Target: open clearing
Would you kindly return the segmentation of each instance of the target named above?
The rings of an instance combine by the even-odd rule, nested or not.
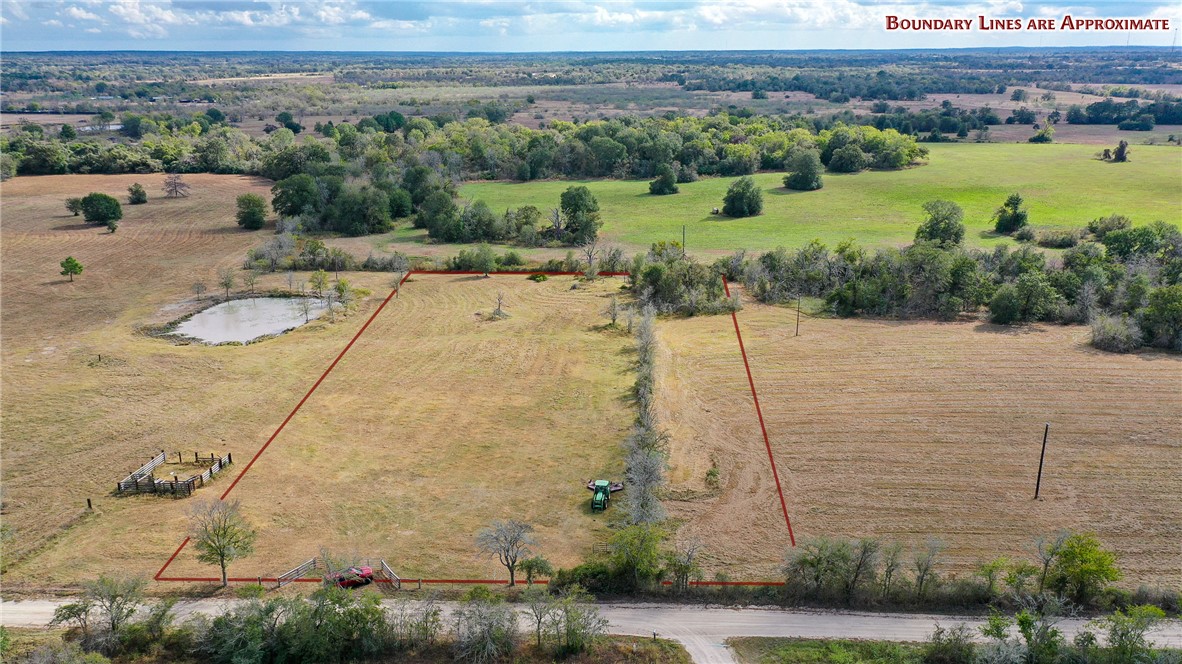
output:
[[[1126,584],[1177,585],[1182,579],[1182,556],[1176,536],[1182,529],[1182,421],[1177,417],[1182,398],[1182,358],[1157,351],[1118,356],[1087,347],[1088,330],[1078,326],[1038,326],[1010,329],[977,322],[948,323],[805,319],[800,337],[794,337],[795,311],[749,303],[738,316],[796,536],[875,536],[916,547],[932,536],[948,544],[944,570],[967,576],[976,561],[1002,554],[1028,556],[1034,537],[1062,528],[1094,532],[1119,554]],[[724,571],[733,578],[774,577],[789,542],[729,316],[666,321],[657,327],[664,349],[658,377],[660,408],[673,436],[671,516],[685,520],[679,538],[699,537],[707,543],[707,572]],[[1052,424],[1041,501],[1032,501],[1044,421]],[[720,489],[707,488],[704,477],[713,460],[720,467]]]
[[[733,219],[710,214],[712,209],[722,207],[722,199],[733,178],[710,178],[682,185],[679,195],[650,196],[647,181],[584,181],[598,199],[604,222],[602,234],[607,240],[638,248],[663,240],[680,240],[683,223],[687,228],[688,250],[721,253],[738,249],[759,250],[800,246],[816,237],[832,245],[851,236],[868,247],[909,244],[923,216],[922,203],[935,199],[949,199],[965,208],[966,244],[985,247],[1013,240],[992,234],[992,215],[1010,193],[1020,192],[1027,201],[1033,226],[1083,227],[1092,219],[1114,213],[1124,214],[1139,224],[1160,220],[1182,224],[1181,150],[1174,147],[1135,146],[1128,164],[1112,164],[1093,159],[1097,146],[1078,145],[930,144],[930,163],[902,171],[873,171],[852,175],[824,175],[824,189],[814,192],[791,192],[783,188],[781,173],[762,173],[754,176],[764,192],[764,214],[753,218]],[[527,183],[469,183],[460,190],[464,198],[485,200],[494,211],[531,204],[544,211],[557,206],[562,191],[576,182],[542,181]]]
[[[501,578],[505,572],[494,562],[476,557],[474,535],[492,520],[516,518],[535,525],[543,553],[557,565],[576,565],[597,541],[606,540],[606,521],[614,512],[591,516],[586,481],[593,477],[621,477],[621,443],[632,421],[628,395],[631,378],[628,336],[601,328],[600,310],[623,281],[609,278],[587,288],[570,291],[571,278],[553,278],[537,285],[521,276],[414,275],[230,494],[263,532],[253,557],[231,566],[231,575],[275,575],[318,553],[322,545],[334,553],[386,559],[402,577],[418,578]],[[167,576],[209,575],[188,547],[168,569]],[[504,293],[508,320],[488,320],[499,292]]]

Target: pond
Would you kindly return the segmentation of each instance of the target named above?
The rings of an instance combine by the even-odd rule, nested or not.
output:
[[[230,342],[248,342],[261,336],[277,334],[305,324],[305,315],[301,302],[307,300],[309,304],[308,318],[316,318],[328,311],[323,302],[315,298],[280,298],[256,297],[225,302],[201,311],[179,325],[174,334],[186,336],[211,344]]]

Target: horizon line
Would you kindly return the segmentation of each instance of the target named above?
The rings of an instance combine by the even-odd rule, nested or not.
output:
[[[548,50],[524,51],[387,50],[332,50],[310,49],[224,49],[214,50],[192,49],[160,49],[154,48],[132,49],[74,49],[8,50],[0,47],[0,54],[14,55],[41,54],[145,53],[226,54],[282,54],[295,53],[318,54],[406,55],[596,55],[687,53],[857,53],[901,52],[1030,50],[1035,51],[1120,49],[1131,50],[1166,50],[1177,53],[1179,46],[1112,44],[1095,44],[1074,46],[1057,45],[1053,46],[1031,46],[1027,45],[884,48],[743,49],[662,49],[640,50]]]

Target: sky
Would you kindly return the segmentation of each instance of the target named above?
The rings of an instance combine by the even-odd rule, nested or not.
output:
[[[1132,0],[1040,2],[931,0],[926,2],[851,0],[308,0],[0,0],[0,51],[81,50],[197,50],[438,51],[491,52],[781,49],[867,49],[1114,45],[1179,46],[1178,27],[1182,26],[1182,3]],[[887,32],[886,15],[904,18],[1054,18],[1057,22],[1067,13],[1074,17],[1117,18],[1152,17],[1170,19],[1170,30],[1087,32],[1043,31]]]

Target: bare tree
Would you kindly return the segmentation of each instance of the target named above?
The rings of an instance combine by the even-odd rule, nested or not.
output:
[[[311,298],[303,294],[303,287],[301,284],[301,295],[297,300],[298,305],[305,318],[305,323],[310,322],[310,316],[312,308],[312,302]]]
[[[673,551],[666,554],[666,570],[673,575],[672,581],[674,591],[678,593],[688,590],[691,578],[700,578],[703,572],[696,558],[703,547],[702,541],[696,538],[690,540],[684,544],[676,546]]]
[[[229,298],[230,290],[234,287],[235,281],[234,270],[231,268],[221,268],[218,273],[218,284],[224,291],[225,300]]]
[[[850,555],[841,569],[843,590],[847,604],[852,603],[860,584],[873,576],[877,565],[881,544],[877,539],[869,538],[863,538],[852,544],[850,548]]]
[[[589,594],[577,586],[572,586],[564,590],[557,600],[554,613],[547,630],[559,652],[570,654],[580,653],[587,649],[595,639],[606,633],[609,624],[608,620],[602,617]]]
[[[295,272],[292,270],[287,270],[287,282],[290,290],[294,290],[295,286]]]
[[[552,208],[548,216],[553,234],[556,239],[560,239],[563,234],[563,219],[562,214],[559,208]]]
[[[259,274],[253,270],[248,270],[243,277],[243,283],[248,289],[250,294],[254,296],[257,281]]]
[[[881,581],[882,595],[884,598],[889,596],[895,576],[901,567],[902,561],[902,547],[901,543],[895,542],[884,547],[882,553],[882,577]]]
[[[227,585],[227,567],[229,563],[253,552],[256,531],[248,525],[241,515],[239,501],[229,502],[211,499],[197,503],[189,510],[190,526],[190,536],[198,551],[198,560],[208,564],[217,564],[220,568],[223,587]]]
[[[515,585],[515,573],[520,560],[530,555],[532,546],[536,546],[536,542],[531,534],[534,530],[531,525],[513,519],[506,521],[496,521],[477,535],[476,542],[478,548],[490,557],[494,557],[508,570],[510,577],[510,586]]]
[[[117,579],[101,576],[98,580],[86,584],[86,595],[105,620],[112,634],[118,634],[120,630],[134,615],[142,600],[146,581],[139,577],[123,579]]]
[[[587,264],[584,274],[587,279],[593,279],[598,275],[594,268],[596,259],[598,254],[598,241],[593,239],[580,246],[580,249]]]
[[[497,302],[496,307],[492,313],[491,317],[495,320],[500,320],[508,317],[508,314],[504,311],[503,307],[504,293],[498,290],[497,297]]]
[[[936,577],[934,570],[937,558],[944,548],[943,543],[936,539],[929,539],[926,543],[924,549],[917,554],[914,561],[916,572],[915,582],[917,599],[922,600],[929,585]]]
[[[1043,535],[1036,539],[1036,553],[1042,565],[1039,583],[1039,595],[1044,592],[1047,578],[1050,569],[1059,555],[1066,541],[1070,536],[1069,532],[1061,530],[1048,537]]]
[[[617,327],[617,321],[622,309],[617,296],[612,295],[603,313],[610,321],[610,326],[613,328]]]
[[[197,282],[192,285],[191,289],[195,296],[199,298],[205,293],[207,289],[206,285],[202,282]]]
[[[516,648],[519,627],[517,614],[512,607],[494,597],[474,598],[460,605],[453,614],[455,637],[454,646],[458,660],[472,664],[488,664],[505,659]]]
[[[187,197],[189,194],[190,186],[182,180],[182,175],[177,173],[166,176],[163,187],[165,193],[167,198]]]
[[[543,629],[549,621],[557,608],[555,598],[549,591],[547,587],[541,586],[531,586],[520,596],[526,605],[526,614],[534,629],[537,647],[541,649],[542,643]]]

